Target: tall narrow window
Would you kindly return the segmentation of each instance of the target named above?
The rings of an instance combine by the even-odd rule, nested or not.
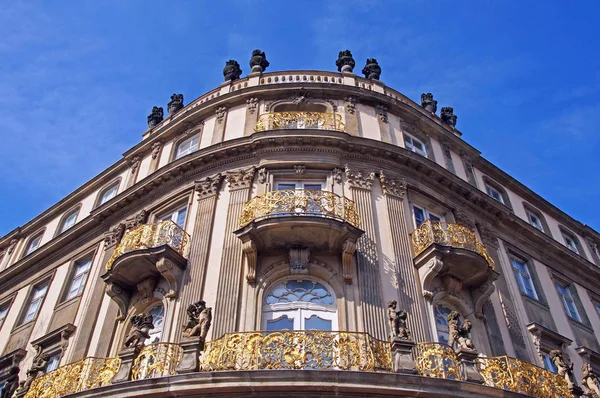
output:
[[[177,224],[182,230],[185,226],[186,217],[187,211],[187,205],[186,205],[174,211],[164,214],[158,219],[162,221],[170,220]]]
[[[441,305],[437,305],[434,309],[434,316],[436,325],[437,333],[437,340],[441,343],[448,344],[449,340],[448,316],[452,311],[446,307]]]
[[[71,228],[76,222],[79,212],[79,208],[77,209],[72,211],[65,216],[62,220],[58,230],[58,234],[60,234]]]
[[[541,219],[535,214],[529,211],[526,211],[529,223],[536,228],[542,232],[544,232],[544,227],[543,227]]]
[[[558,373],[558,369],[552,360],[552,359],[549,354],[544,352],[542,355],[544,366],[545,369],[550,371],[554,373]]]
[[[75,263],[69,289],[67,293],[66,300],[68,300],[79,295],[83,292],[89,273],[92,261],[92,257],[84,260]]]
[[[3,304],[5,305],[0,306],[0,329],[1,329],[6,318],[8,314],[9,305],[7,304]]]
[[[58,368],[60,360],[60,352],[49,357],[44,373],[48,373]]]
[[[425,144],[421,141],[414,137],[405,133],[404,134],[404,140],[406,149],[419,154],[425,157],[427,157],[427,152]]]
[[[49,280],[42,283],[33,287],[30,297],[29,303],[23,319],[22,323],[26,323],[34,320],[37,316],[40,310],[44,300],[46,296],[49,285]]]
[[[565,244],[569,250],[570,250],[578,254],[580,254],[575,240],[572,236],[564,232],[562,232],[562,234]]]
[[[106,188],[100,193],[97,206],[99,206],[107,202],[116,196],[118,191],[119,185],[118,181],[110,186]]]
[[[149,344],[162,341],[162,338],[165,313],[163,304],[160,304],[151,309],[148,313],[153,316],[153,322],[154,328],[149,331],[149,336],[146,340],[145,344]]]
[[[486,191],[488,195],[497,201],[503,204],[504,204],[504,200],[502,195],[499,190],[496,189],[486,184]]]
[[[569,285],[562,284],[560,283],[556,283],[557,290],[562,301],[566,312],[569,318],[581,322],[581,319],[570,291]]]
[[[30,239],[26,247],[26,249],[24,255],[26,256],[38,249],[40,247],[43,236],[43,232],[35,236]]]
[[[198,150],[199,144],[200,136],[201,135],[197,134],[179,143],[176,150],[175,159],[178,159],[189,154],[194,152]]]
[[[538,296],[534,286],[530,272],[526,263],[522,261],[515,258],[511,257],[511,262],[521,293],[526,295],[538,301]]]

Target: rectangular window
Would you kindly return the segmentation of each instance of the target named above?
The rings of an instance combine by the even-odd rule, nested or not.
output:
[[[568,249],[578,254],[579,254],[579,251],[575,242],[573,238],[563,233],[564,242]]]
[[[1,329],[6,318],[8,314],[9,305],[7,303],[6,305],[0,306],[0,329]]]
[[[573,300],[569,286],[558,283],[556,283],[557,290],[565,308],[566,314],[572,319],[581,322],[581,318],[577,310],[574,300]]]
[[[413,204],[413,211],[415,226],[418,227],[427,220],[438,221],[444,221],[443,217],[437,215],[431,212],[427,209]]]
[[[530,224],[542,232],[544,232],[544,229],[541,221],[539,217],[536,215],[528,211],[526,211],[528,219]]]
[[[558,370],[556,366],[553,362],[552,359],[548,353],[542,353],[542,355],[544,366],[545,369],[550,371],[554,373],[558,373]]]
[[[178,159],[189,154],[194,152],[198,150],[198,146],[200,138],[200,134],[197,134],[185,140],[178,145],[176,153],[175,159]]]
[[[534,286],[530,272],[526,263],[515,258],[511,258],[511,262],[521,293],[526,295],[538,301],[538,296]]]
[[[66,301],[79,295],[83,292],[89,273],[92,261],[93,259],[89,258],[82,261],[76,262],[74,268],[70,286],[66,297]]]
[[[427,153],[425,144],[419,140],[414,137],[404,133],[404,137],[405,145],[406,149],[419,154],[425,157],[427,157]]]
[[[497,201],[503,204],[504,204],[504,200],[502,194],[496,189],[487,185],[486,186],[486,191],[488,195]]]
[[[187,206],[178,209],[174,211],[164,215],[161,217],[159,217],[159,220],[162,221],[170,220],[177,224],[182,230],[185,226],[186,217],[187,213]]]
[[[58,353],[49,357],[44,373],[48,373],[58,368],[60,360],[60,354]]]
[[[25,256],[26,256],[38,249],[41,243],[42,238],[44,234],[39,234],[31,239],[28,243],[27,247],[25,251]]]
[[[22,323],[26,323],[34,320],[37,316],[42,305],[48,290],[49,282],[47,281],[33,287],[30,297],[29,304],[25,313]]]
[[[312,180],[314,181],[290,181],[276,182],[275,184],[276,190],[299,190],[303,189],[308,190],[319,190],[317,191],[323,190],[324,184],[326,183]]]

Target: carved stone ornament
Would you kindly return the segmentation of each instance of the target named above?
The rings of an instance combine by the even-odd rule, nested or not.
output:
[[[16,238],[12,238],[9,244],[9,246],[7,252],[8,255],[11,255],[16,247],[17,243],[18,243],[18,239]]]
[[[332,174],[334,182],[339,184],[342,182],[343,176],[342,177],[343,170],[342,170],[338,168],[334,168],[332,172]]]
[[[187,309],[188,322],[182,326],[184,327],[183,336],[187,338],[194,337],[199,337],[203,340],[205,340],[212,322],[212,307],[206,307],[205,301],[201,300],[189,305]]]
[[[402,310],[396,311],[397,304],[397,300],[388,301],[388,319],[391,332],[389,337],[392,341],[396,339],[405,340],[410,340],[411,334],[408,328],[407,323],[407,312]]]
[[[252,73],[256,72],[261,73],[265,71],[270,64],[267,60],[264,52],[258,49],[257,49],[252,52],[252,56],[250,60],[249,64],[252,69]]]
[[[152,109],[151,113],[147,118],[148,128],[152,128],[159,124],[163,119],[164,115],[163,108],[154,106]]]
[[[126,228],[124,223],[119,223],[118,225],[112,228],[104,234],[104,241],[105,247],[104,245],[105,250],[119,243],[124,233]]]
[[[372,186],[375,179],[375,172],[366,173],[359,169],[351,169],[347,164],[345,167],[346,179],[349,183],[351,187],[371,190]]]
[[[588,363],[584,363],[581,368],[582,372],[581,382],[584,392],[588,397],[593,398],[600,398],[600,390],[598,377],[592,372],[591,365]]]
[[[233,81],[239,79],[242,73],[242,71],[238,62],[234,60],[228,60],[223,70],[223,74],[225,82],[226,81]]]
[[[208,197],[216,195],[219,193],[221,185],[223,179],[221,174],[218,174],[204,178],[195,182],[195,190],[198,194],[198,201]]]
[[[437,109],[437,101],[433,99],[433,94],[431,93],[424,93],[422,94],[421,95],[421,106],[427,111],[431,113],[436,113]]]
[[[497,236],[492,230],[491,228],[484,225],[479,225],[479,229],[480,235],[484,244],[488,245],[497,249],[499,246]]]
[[[133,217],[128,219],[125,221],[125,225],[126,229],[132,229],[144,224],[147,222],[148,212],[147,210],[143,209],[140,212]]]
[[[153,277],[148,277],[137,284],[137,289],[140,294],[140,301],[146,301],[152,298],[157,284],[157,280]]]
[[[224,120],[225,116],[227,112],[227,108],[225,107],[220,107],[215,110],[216,116],[217,114],[216,120],[218,124],[221,124]]]
[[[252,185],[254,177],[255,171],[255,167],[251,167],[247,169],[242,169],[234,171],[228,171],[225,178],[229,189],[233,191],[239,189],[249,189]]]
[[[132,172],[135,172],[139,166],[141,160],[140,156],[135,156],[128,160],[128,162],[129,166]]]
[[[162,143],[158,141],[152,144],[151,155],[152,159],[156,159],[160,153],[162,147]]]
[[[306,169],[306,166],[301,165],[297,165],[293,167],[296,175],[303,175]]]
[[[383,194],[390,195],[398,197],[399,199],[403,199],[405,195],[407,188],[407,184],[406,180],[402,179],[398,179],[390,178],[382,171],[380,173],[380,180],[382,188]]]
[[[355,61],[352,56],[351,50],[344,50],[339,52],[338,57],[336,61],[336,65],[339,72],[343,72],[352,73],[355,66]]]
[[[176,113],[184,107],[184,99],[183,94],[174,94],[170,97],[171,99],[167,106],[169,115],[172,115]]]
[[[308,274],[308,267],[310,260],[310,249],[306,248],[291,248],[289,252],[289,262],[290,272],[294,274]]]
[[[362,72],[367,79],[374,80],[378,80],[380,79],[380,75],[382,70],[377,61],[375,58],[369,58],[366,60],[366,64],[362,71]]]
[[[475,230],[474,218],[473,217],[469,217],[465,212],[457,208],[454,212],[454,216],[456,223],[467,227],[473,231]]]
[[[47,353],[43,352],[43,348],[39,345],[35,345],[36,353],[32,364],[26,373],[26,379],[20,383],[17,395],[22,395],[29,390],[33,381],[40,375],[44,374],[46,368],[50,357]]]
[[[456,126],[457,118],[457,117],[453,112],[453,108],[451,107],[442,107],[441,111],[441,115],[440,115],[443,122],[453,128]]]
[[[253,97],[253,98],[248,99],[246,102],[248,111],[250,114],[254,114],[256,112],[258,105],[259,101],[258,98]]]
[[[294,105],[295,105],[299,106],[308,102],[308,99],[312,97],[311,93],[307,91],[304,89],[300,89],[300,90],[294,93],[292,101]]]
[[[356,110],[356,105],[357,101],[356,98],[349,96],[344,99],[344,105],[349,114],[355,114]]]
[[[260,184],[262,184],[266,183],[267,179],[268,172],[266,168],[262,167],[264,168],[259,169],[258,172],[257,182]]]
[[[556,367],[559,375],[564,377],[569,389],[572,389],[574,384],[573,371],[573,366],[572,362],[568,361],[565,357],[563,352],[559,350],[553,350],[549,353],[553,363]]]
[[[388,116],[387,107],[386,107],[383,105],[377,105],[376,108],[376,112],[379,120],[384,123],[388,123]]]
[[[446,141],[444,140],[440,142],[440,143],[442,150],[443,153],[445,157],[451,159],[451,147],[449,143]]]
[[[123,345],[128,348],[133,347],[138,353],[145,345],[145,340],[150,338],[149,331],[154,329],[153,318],[152,314],[145,314],[143,313],[132,316],[130,320],[132,324],[132,327]]]
[[[456,311],[452,311],[447,317],[448,322],[449,336],[449,340],[448,344],[452,347],[455,347],[460,350],[469,350],[474,351],[475,347],[470,337],[470,333],[472,326],[470,321],[467,318],[462,325],[459,324],[460,314]]]

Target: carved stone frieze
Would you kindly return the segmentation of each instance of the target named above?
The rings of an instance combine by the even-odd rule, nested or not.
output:
[[[223,178],[222,175],[219,173],[212,176],[206,177],[202,179],[195,182],[195,190],[198,194],[198,201],[208,197],[219,194],[220,189]]]
[[[355,97],[354,97],[349,96],[344,99],[344,105],[349,114],[355,114],[357,101]]]
[[[296,175],[303,175],[306,170],[306,166],[301,165],[297,165],[293,167]]]
[[[482,240],[485,245],[489,245],[497,249],[499,248],[498,237],[496,233],[489,227],[484,225],[479,225],[479,229],[480,235]]]
[[[254,114],[256,112],[258,105],[259,101],[258,98],[252,97],[254,98],[251,98],[246,101],[247,107],[247,109],[250,114]]]
[[[335,183],[339,184],[341,183],[343,178],[342,174],[343,172],[342,170],[338,168],[334,168],[332,172],[333,179]]]
[[[264,168],[260,168],[257,173],[257,181],[259,184],[263,184],[266,183],[267,179],[268,172],[266,168],[262,167]]]
[[[255,171],[255,167],[251,167],[246,169],[241,169],[233,171],[228,171],[225,178],[227,183],[228,187],[231,191],[239,189],[249,189],[252,185],[254,177]]]
[[[346,179],[349,183],[351,187],[356,188],[371,190],[373,183],[375,179],[375,172],[365,172],[361,169],[352,169],[346,164],[345,169]]]
[[[475,226],[476,228],[474,221],[475,217],[470,216],[460,209],[456,209],[454,212],[454,216],[456,223],[467,227],[473,231],[475,231]]]
[[[338,109],[336,102],[330,99],[327,99],[326,102],[330,104],[334,113],[337,113]]]
[[[160,141],[156,141],[158,142],[153,143],[152,147],[151,152],[152,159],[156,159],[160,153],[162,147],[162,143]]]
[[[124,223],[119,223],[118,225],[112,228],[104,234],[104,249],[106,250],[111,247],[119,243],[124,233],[126,228]]]
[[[147,223],[148,211],[144,209],[143,208],[140,212],[133,217],[126,220],[125,223],[125,228],[127,229],[131,229]]]
[[[377,105],[376,108],[376,112],[379,120],[384,123],[388,123],[388,110],[386,106],[382,105]]]
[[[383,194],[388,195],[395,196],[402,200],[404,198],[407,188],[407,184],[406,180],[402,179],[391,178],[386,175],[382,170],[380,173],[380,180],[382,188]]]
[[[227,113],[227,108],[222,106],[216,109],[215,112],[217,116],[216,119],[217,123],[220,124],[224,121],[226,113]]]

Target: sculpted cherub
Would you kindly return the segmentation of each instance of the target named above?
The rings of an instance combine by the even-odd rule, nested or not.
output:
[[[462,326],[459,323],[460,314],[456,311],[452,311],[447,318],[448,322],[449,334],[449,340],[448,344],[453,347],[455,343],[459,349],[475,350],[475,348],[469,336],[472,326],[470,321],[467,318]]]
[[[205,301],[201,300],[188,306],[187,313],[189,318],[188,322],[184,325],[184,331],[183,333],[185,337],[200,337],[201,339],[205,339],[212,322],[212,307],[207,308]]]
[[[153,321],[153,316],[150,314],[139,314],[135,315],[131,318],[132,328],[124,343],[125,347],[134,347],[138,352],[143,348],[145,344],[145,340],[150,338],[149,331],[154,328]]]
[[[569,389],[574,385],[573,378],[573,374],[572,372],[573,368],[573,364],[568,362],[564,357],[563,351],[558,350],[553,350],[549,352],[552,361],[557,368],[558,374],[564,377],[567,382]]]
[[[407,326],[407,315],[406,311],[401,310],[396,312],[397,300],[392,300],[388,302],[388,319],[391,331],[390,338],[392,340],[398,338],[404,340],[410,339],[410,332]]]
[[[582,376],[581,380],[584,391],[585,394],[592,398],[600,398],[600,389],[597,376],[593,373],[590,364],[584,363],[581,368],[582,370]]]

